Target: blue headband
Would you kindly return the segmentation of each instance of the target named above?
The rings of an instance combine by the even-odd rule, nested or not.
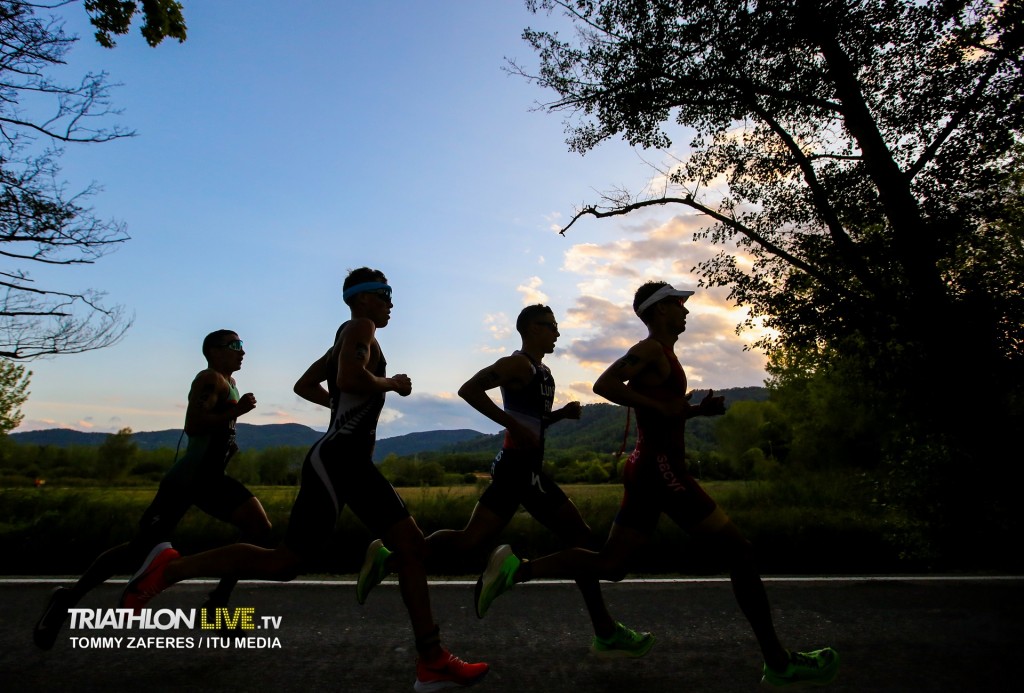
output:
[[[343,291],[343,299],[347,301],[350,298],[360,293],[383,289],[387,289],[389,297],[391,293],[391,288],[388,284],[380,282],[365,282],[353,286]]]

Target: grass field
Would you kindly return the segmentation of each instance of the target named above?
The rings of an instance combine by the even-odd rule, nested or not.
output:
[[[850,479],[824,477],[797,485],[783,482],[708,482],[705,487],[753,542],[765,573],[866,573],[906,568],[900,564],[897,549],[884,540],[884,518],[869,505]],[[5,574],[80,574],[98,553],[131,537],[137,521],[153,497],[156,488],[41,488],[0,488],[0,545],[6,558],[1,569]],[[464,526],[483,487],[470,485],[435,488],[401,488],[400,492],[424,533]],[[642,553],[635,566],[636,573],[707,574],[721,571],[699,547],[672,523],[663,518],[648,550]],[[312,573],[355,573],[367,543],[374,537],[347,509],[342,514],[334,537],[321,559],[308,568]],[[606,537],[622,497],[620,484],[564,486],[600,540]],[[174,545],[187,554],[234,541],[234,529],[192,508],[175,533]],[[542,555],[562,548],[551,534],[524,512],[519,512],[497,541],[510,544],[527,557]],[[297,487],[254,487],[274,526],[271,545],[281,541]],[[487,550],[482,555],[468,556],[457,564],[433,567],[436,571],[459,575],[476,573]]]

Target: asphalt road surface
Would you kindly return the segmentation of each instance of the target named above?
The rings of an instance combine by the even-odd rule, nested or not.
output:
[[[251,607],[252,630],[229,633],[201,629],[198,614],[194,629],[65,629],[51,651],[40,651],[31,642],[31,631],[53,584],[0,581],[0,692],[127,691],[149,693],[168,691],[272,691],[411,692],[415,665],[410,631],[397,586],[389,580],[373,593],[364,607],[357,606],[352,582],[286,584],[244,583],[236,591],[232,607]],[[432,585],[432,599],[445,643],[464,659],[489,661],[493,669],[474,690],[482,693],[571,691],[575,693],[750,691],[759,686],[761,662],[756,643],[725,582],[624,582],[604,586],[611,613],[628,625],[656,633],[657,643],[647,657],[637,660],[601,660],[589,652],[591,628],[574,584],[530,583],[497,600],[485,620],[477,620],[472,605],[472,586],[464,582]],[[841,653],[841,671],[830,691],[1021,691],[1017,673],[1024,640],[1024,577],[985,580],[949,578],[767,581],[779,635],[792,650],[833,646]],[[159,596],[150,607],[192,613],[211,586],[186,582]],[[112,583],[87,596],[79,608],[106,609],[115,605],[121,586]]]

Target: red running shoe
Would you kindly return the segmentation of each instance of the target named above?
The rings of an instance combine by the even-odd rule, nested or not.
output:
[[[142,566],[129,581],[121,596],[120,607],[132,609],[135,614],[139,614],[150,600],[171,585],[164,577],[164,570],[168,562],[180,556],[179,552],[173,548],[168,541],[155,546],[150,552]]]
[[[441,655],[432,661],[425,661],[421,656],[417,662],[417,677],[414,687],[415,693],[431,693],[450,688],[471,686],[478,682],[487,674],[490,666],[486,663],[468,663],[451,654],[446,650],[442,650]]]

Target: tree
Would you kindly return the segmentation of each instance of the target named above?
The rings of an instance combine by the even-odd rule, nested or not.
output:
[[[70,3],[66,2],[51,6],[13,0],[0,0],[0,255],[9,261],[0,271],[0,358],[27,359],[45,355],[75,353],[110,346],[118,341],[133,321],[120,306],[105,306],[101,291],[66,291],[35,286],[30,267],[91,264],[128,239],[123,222],[99,220],[86,205],[97,190],[95,183],[74,194],[59,179],[58,161],[66,144],[107,142],[134,134],[120,126],[104,124],[113,113],[106,74],[86,74],[79,83],[61,84],[47,75],[51,69],[63,63],[76,38],[66,35],[58,18],[37,16],[36,10],[50,10]],[[185,29],[178,3],[167,0],[144,0],[145,23],[141,31],[152,46],[167,35],[184,41]],[[126,33],[137,3],[111,0],[85,0],[101,44],[112,46],[111,34]]]
[[[527,0],[532,11],[561,10],[578,28],[574,39],[564,40],[556,33],[527,29],[523,36],[539,52],[540,66],[534,74],[514,63],[510,69],[557,93],[548,110],[570,113],[569,148],[584,153],[615,136],[643,148],[669,148],[677,126],[692,127],[691,154],[665,172],[668,187],[654,197],[636,197],[621,189],[577,210],[563,233],[584,216],[607,217],[654,205],[676,204],[708,216],[710,224],[697,235],[723,246],[720,254],[698,267],[705,285],[730,287],[731,297],[776,330],[777,337],[759,344],[771,351],[790,350],[809,362],[809,374],[841,359],[843,371],[871,382],[890,428],[882,455],[903,472],[893,494],[902,494],[911,475],[935,480],[916,503],[919,511],[957,523],[976,510],[970,503],[955,507],[955,467],[980,469],[995,462],[1008,434],[1020,428],[1024,358],[1024,276],[1019,218],[1019,153],[1014,149],[1024,123],[1022,60],[1024,9],[1020,3],[976,0],[707,0]],[[950,408],[951,369],[965,367],[984,392],[985,406]],[[1019,470],[1002,465],[997,472],[1019,478]],[[738,252],[748,255],[752,263],[737,263]]]
[[[96,460],[96,473],[98,478],[108,481],[113,481],[123,478],[131,469],[139,447],[132,439],[133,432],[131,428],[127,427],[120,430],[115,434],[110,434],[98,448]]]
[[[187,32],[181,4],[175,0],[142,0],[141,8],[144,19],[141,32],[149,45],[155,47],[165,38],[173,38],[182,43],[186,38]],[[140,4],[131,0],[85,0],[85,8],[90,14],[90,21],[98,29],[94,36],[99,44],[108,48],[114,47],[115,43],[111,34],[123,35],[128,32],[134,15],[139,9]]]
[[[21,423],[23,417],[20,406],[27,400],[29,394],[27,389],[32,373],[26,371],[23,365],[14,363],[6,359],[0,358],[0,439],[5,438],[7,434]]]

